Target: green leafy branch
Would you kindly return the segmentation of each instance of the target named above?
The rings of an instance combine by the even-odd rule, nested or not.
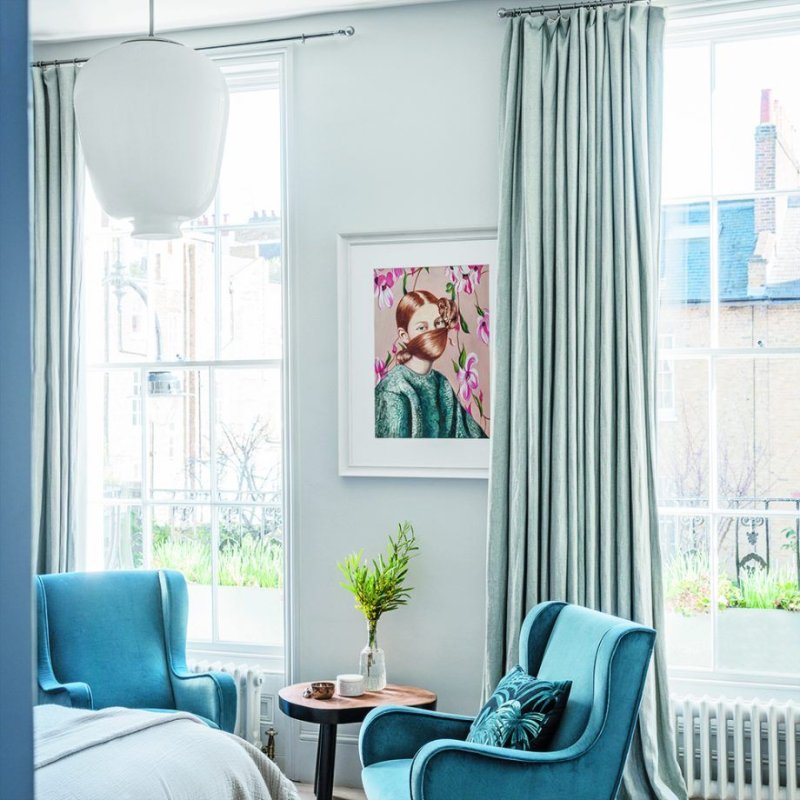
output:
[[[370,562],[362,560],[363,550],[349,555],[336,565],[346,579],[340,585],[354,595],[356,602],[355,607],[364,614],[369,624],[371,638],[378,620],[383,614],[407,604],[413,587],[404,586],[410,561],[419,550],[412,525],[407,521],[399,524],[396,539],[390,536],[386,556],[382,554]]]

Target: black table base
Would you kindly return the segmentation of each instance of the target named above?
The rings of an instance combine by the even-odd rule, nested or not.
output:
[[[336,745],[337,725],[322,723],[319,727],[317,754],[317,761],[314,790],[317,800],[331,800],[333,793]]]

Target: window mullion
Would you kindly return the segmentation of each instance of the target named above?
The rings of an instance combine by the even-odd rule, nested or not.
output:
[[[717,530],[718,518],[716,513],[719,508],[717,390],[717,369],[716,352],[719,346],[719,203],[714,194],[716,190],[715,136],[716,132],[715,96],[716,76],[716,45],[713,41],[709,46],[709,99],[710,103],[709,148],[711,189],[709,253],[710,283],[710,354],[708,362],[708,418],[709,474],[708,497],[712,514],[708,520],[709,528],[708,544],[709,554],[711,617],[711,644],[712,666],[714,670],[719,668],[718,607],[718,563]]]
[[[209,454],[211,501],[211,560],[212,574],[211,583],[212,611],[212,642],[219,642],[219,546],[220,540],[219,533],[219,518],[220,510],[217,503],[218,497],[217,472],[217,439],[216,435],[217,425],[216,392],[217,384],[215,367],[211,366],[208,371],[209,387],[208,391],[209,403]]]
[[[151,496],[151,473],[148,453],[151,446],[149,432],[150,423],[149,414],[147,369],[140,366],[140,406],[141,428],[141,464],[140,471],[141,479],[142,529],[143,567],[148,570],[152,565],[152,507],[150,502]]]
[[[214,325],[213,338],[214,344],[213,363],[208,366],[209,430],[209,452],[211,515],[211,617],[212,643],[217,643],[219,639],[219,553],[220,533],[219,526],[220,510],[217,504],[218,497],[217,442],[216,434],[217,428],[216,392],[217,386],[215,365],[222,359],[221,336],[221,291],[222,287],[221,248],[222,241],[221,232],[221,192],[218,188],[214,201],[214,274],[213,313]]]

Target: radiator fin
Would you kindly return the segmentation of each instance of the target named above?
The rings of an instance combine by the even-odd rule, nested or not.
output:
[[[786,703],[736,700],[721,698],[683,696],[673,698],[672,703],[677,755],[691,797],[695,800],[800,800],[800,729],[800,704],[790,702]]]

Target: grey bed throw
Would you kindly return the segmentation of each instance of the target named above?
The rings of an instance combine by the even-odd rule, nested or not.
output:
[[[230,800],[299,800],[295,788],[273,763],[254,747],[238,737],[209,728],[197,718],[185,713],[166,714],[119,708],[90,711],[72,709],[54,705],[43,705],[34,707],[35,743],[35,779],[37,800]]]

